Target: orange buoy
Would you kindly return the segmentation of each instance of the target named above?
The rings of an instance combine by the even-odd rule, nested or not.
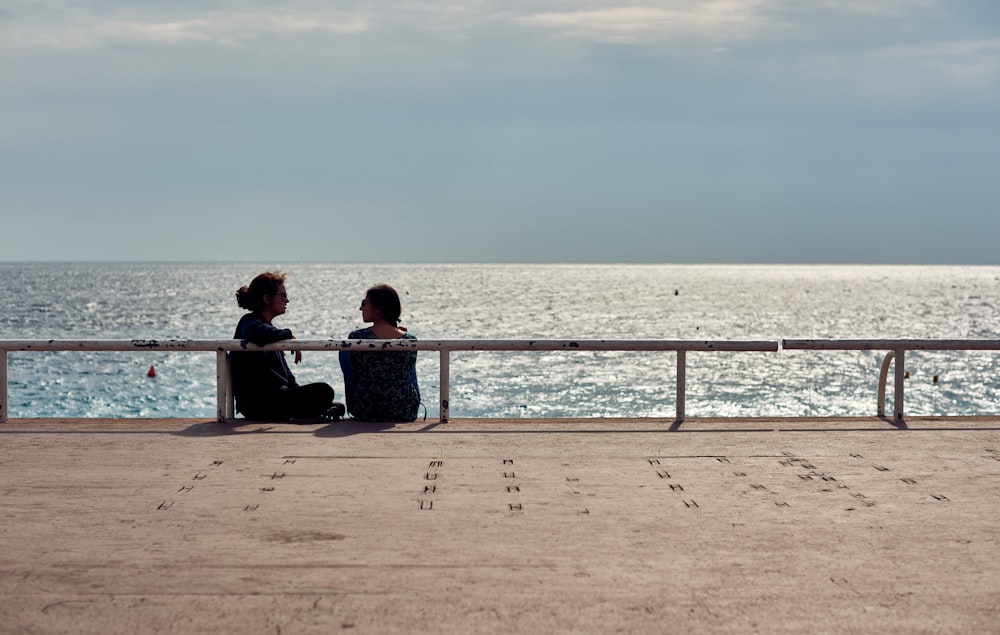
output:
[[[147,377],[153,378],[156,377],[156,372],[154,366],[151,365],[147,373]]]

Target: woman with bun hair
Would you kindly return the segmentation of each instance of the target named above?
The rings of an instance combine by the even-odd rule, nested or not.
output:
[[[345,379],[347,410],[355,419],[365,421],[412,421],[417,418],[420,396],[415,367],[417,351],[367,352],[340,351],[340,361]],[[348,339],[397,339],[416,340],[414,336],[398,325],[401,312],[401,304],[397,291],[387,284],[378,284],[368,289],[360,307],[363,321],[373,323],[370,327],[352,331]]]
[[[313,383],[300,386],[286,363],[283,351],[266,351],[262,352],[232,351],[231,356],[234,394],[237,410],[248,419],[263,421],[288,421],[292,419],[336,419],[343,415],[344,405],[334,403],[334,389],[326,383]],[[295,337],[289,329],[279,329],[271,324],[274,318],[285,313],[289,300],[284,284],[285,274],[266,272],[255,277],[249,285],[240,288],[236,293],[238,305],[249,311],[240,319],[233,337],[261,346]],[[294,351],[294,363],[301,362],[301,351]]]

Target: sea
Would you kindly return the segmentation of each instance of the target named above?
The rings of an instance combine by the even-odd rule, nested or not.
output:
[[[291,329],[298,339],[341,339],[361,325],[360,303],[367,288],[376,282],[394,285],[403,301],[402,324],[420,339],[619,339],[770,340],[809,338],[880,339],[884,338],[997,339],[1000,301],[1000,266],[577,264],[63,263],[0,263],[0,339],[230,339],[241,313],[234,292],[262,271],[286,272],[289,308],[274,324]],[[452,352],[450,356],[450,417],[673,417],[676,409],[676,354],[672,352]],[[214,352],[9,352],[8,357],[8,417],[214,418],[216,397]],[[878,379],[884,351],[781,351],[773,352],[688,352],[686,415],[692,417],[875,416]],[[907,352],[906,413],[913,415],[984,415],[1000,413],[1000,353],[987,351]],[[326,381],[343,397],[343,382],[335,352],[307,351],[293,368],[299,383]],[[418,376],[428,419],[438,418],[440,354],[426,350],[418,355]]]

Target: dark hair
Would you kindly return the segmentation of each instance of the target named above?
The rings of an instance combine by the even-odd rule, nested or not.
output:
[[[401,312],[401,303],[398,294],[394,288],[387,284],[376,284],[368,289],[366,293],[366,299],[379,313],[383,319],[393,324],[398,324]]]
[[[241,287],[236,293],[237,302],[240,307],[253,312],[261,311],[264,307],[263,296],[274,296],[280,286],[284,283],[286,275],[278,272],[266,272],[260,274],[253,279],[249,285]]]

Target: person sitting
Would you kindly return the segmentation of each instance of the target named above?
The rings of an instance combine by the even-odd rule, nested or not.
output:
[[[230,355],[236,409],[248,419],[262,421],[289,421],[293,419],[320,420],[337,419],[344,414],[344,405],[334,403],[334,389],[327,383],[312,383],[300,386],[287,365],[283,351],[233,351]],[[249,285],[240,288],[236,293],[238,306],[249,311],[239,321],[233,337],[261,346],[293,338],[292,330],[276,328],[271,322],[274,318],[285,313],[289,300],[284,284],[285,274],[266,272],[255,277]],[[301,351],[294,351],[294,363],[301,362]]]
[[[416,372],[417,351],[361,352],[340,351],[340,363],[344,374],[347,410],[355,419],[363,421],[415,421],[421,400]],[[349,339],[391,339],[416,340],[414,336],[398,325],[401,312],[401,304],[397,292],[389,285],[379,284],[369,288],[361,304],[362,320],[373,325],[353,331],[348,335]]]

